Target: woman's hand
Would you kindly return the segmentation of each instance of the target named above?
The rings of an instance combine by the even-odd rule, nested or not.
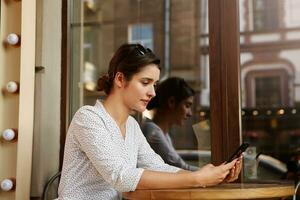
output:
[[[206,165],[199,170],[195,172],[194,172],[196,176],[197,181],[197,185],[203,187],[216,185],[224,181],[229,174],[230,174],[232,177],[231,172],[237,161],[237,159],[236,159],[231,162],[227,164],[222,164],[218,166],[215,166],[211,164]],[[232,172],[235,176],[237,172],[237,166],[235,171]],[[240,163],[239,166],[240,168]]]
[[[236,180],[237,179],[238,179],[242,166],[242,156],[240,157],[236,160],[235,164],[232,169],[231,169],[229,174],[225,179],[224,181],[227,182],[232,182]]]

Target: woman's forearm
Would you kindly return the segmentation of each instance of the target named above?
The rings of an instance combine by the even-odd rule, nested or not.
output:
[[[176,173],[172,173],[160,172],[145,170],[143,173],[141,178],[137,186],[137,189],[158,189],[179,188],[188,188],[197,186],[198,184],[196,179],[192,172],[184,171],[186,170],[181,170]]]
[[[181,170],[176,173],[161,172],[145,170],[142,175],[136,189],[161,189],[180,188],[203,187],[216,185],[224,181],[228,174],[232,171],[232,174],[230,180],[231,181],[235,180],[238,176],[239,172],[240,172],[241,162],[237,162],[237,158],[231,162],[226,164],[222,164],[218,166],[215,166],[211,164],[207,164],[197,171],[193,172],[189,172],[185,170]],[[237,166],[238,170],[233,170],[235,165]]]

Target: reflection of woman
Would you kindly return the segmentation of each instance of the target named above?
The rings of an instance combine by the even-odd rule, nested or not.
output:
[[[66,140],[63,165],[59,189],[59,200],[107,199],[121,199],[120,192],[132,191],[139,189],[180,188],[215,185],[223,181],[232,181],[236,179],[240,171],[241,164],[238,160],[218,166],[208,165],[196,172],[188,172],[166,164],[151,148],[147,142],[134,118],[129,115],[133,110],[140,112],[144,111],[149,101],[155,94],[154,87],[160,76],[159,59],[150,50],[136,44],[127,44],[121,46],[114,55],[109,66],[108,75],[99,79],[99,89],[105,91],[108,95],[104,101],[97,101],[94,106],[84,106],[77,111],[73,118],[69,128]]]
[[[180,157],[174,148],[170,137],[168,133],[170,129],[173,125],[177,125],[182,126],[185,120],[189,118],[192,114],[192,107],[194,92],[192,88],[188,86],[188,84],[182,78],[172,77],[162,82],[158,87],[156,91],[156,96],[148,103],[147,110],[156,109],[152,120],[147,120],[142,126],[142,130],[149,143],[153,150],[161,156],[165,162],[171,165],[176,166],[183,169],[188,170],[194,171],[198,169],[197,167],[189,165]]]

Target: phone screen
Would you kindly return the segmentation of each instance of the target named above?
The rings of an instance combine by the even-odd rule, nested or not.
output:
[[[229,163],[230,162],[236,158],[240,157],[243,152],[249,147],[249,144],[247,143],[243,143],[231,156],[225,163]]]

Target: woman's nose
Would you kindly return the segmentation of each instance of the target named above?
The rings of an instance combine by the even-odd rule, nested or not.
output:
[[[192,110],[190,108],[187,113],[187,116],[190,117],[192,116]]]
[[[153,87],[151,87],[148,92],[148,96],[153,97],[156,95],[155,88]]]

